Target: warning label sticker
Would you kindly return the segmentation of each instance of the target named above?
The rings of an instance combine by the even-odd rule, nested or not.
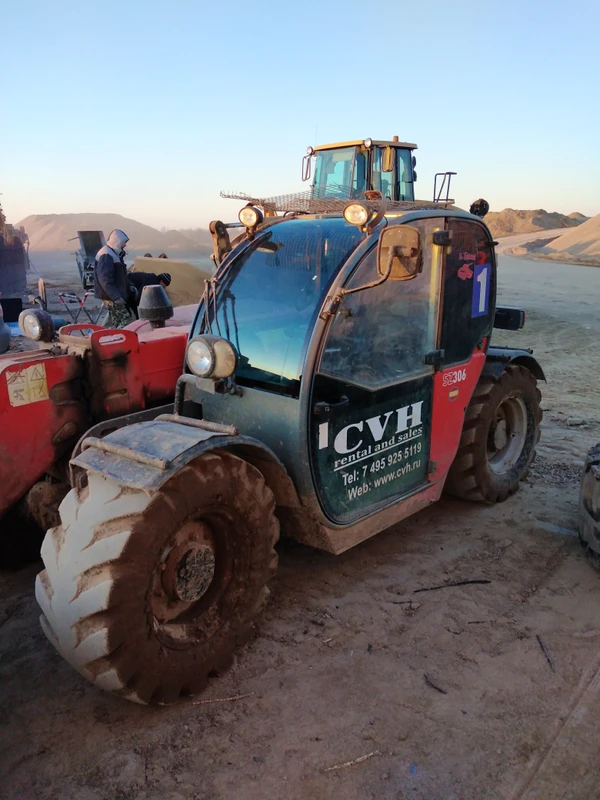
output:
[[[10,402],[12,406],[20,406],[44,400],[49,398],[45,364],[42,363],[29,366],[25,368],[5,373],[7,382],[7,386]]]

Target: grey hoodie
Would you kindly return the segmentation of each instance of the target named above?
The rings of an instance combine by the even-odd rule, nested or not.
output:
[[[126,302],[128,298],[128,288],[127,269],[120,255],[122,250],[129,238],[123,231],[116,229],[110,233],[106,245],[98,251],[95,261],[95,278],[94,293],[98,299],[116,302]]]

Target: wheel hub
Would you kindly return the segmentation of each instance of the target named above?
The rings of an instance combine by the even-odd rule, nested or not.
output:
[[[495,424],[490,431],[488,442],[488,461],[491,471],[499,475],[504,474],[515,467],[521,456],[526,441],[528,425],[528,419],[527,408],[522,397],[514,395],[504,399],[496,412],[496,419]]]
[[[215,574],[215,556],[211,547],[203,543],[193,543],[187,542],[176,547],[170,552],[167,558],[163,575],[163,584],[166,591],[172,598],[185,603],[196,602],[205,594],[212,582]]]
[[[493,436],[494,446],[496,450],[500,450],[505,447],[508,441],[508,431],[506,419],[500,419],[495,428]]]

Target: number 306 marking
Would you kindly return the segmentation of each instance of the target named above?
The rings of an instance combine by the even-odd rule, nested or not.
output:
[[[478,264],[474,266],[473,287],[472,310],[472,317],[484,316],[488,313],[491,264]]]
[[[449,372],[448,372],[443,375],[442,384],[444,386],[449,386],[462,381],[466,380],[467,376],[466,369],[461,369]]]

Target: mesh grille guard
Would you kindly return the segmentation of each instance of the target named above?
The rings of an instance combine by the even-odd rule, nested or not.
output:
[[[257,197],[241,192],[221,192],[220,196],[225,199],[236,199],[262,208],[266,211],[273,212],[308,214],[341,214],[350,200],[365,201],[364,194],[353,192],[351,187],[340,185],[318,190],[310,190],[270,197]],[[457,208],[449,202],[415,201],[393,201],[387,200],[387,211],[407,211],[426,210],[445,208]]]

